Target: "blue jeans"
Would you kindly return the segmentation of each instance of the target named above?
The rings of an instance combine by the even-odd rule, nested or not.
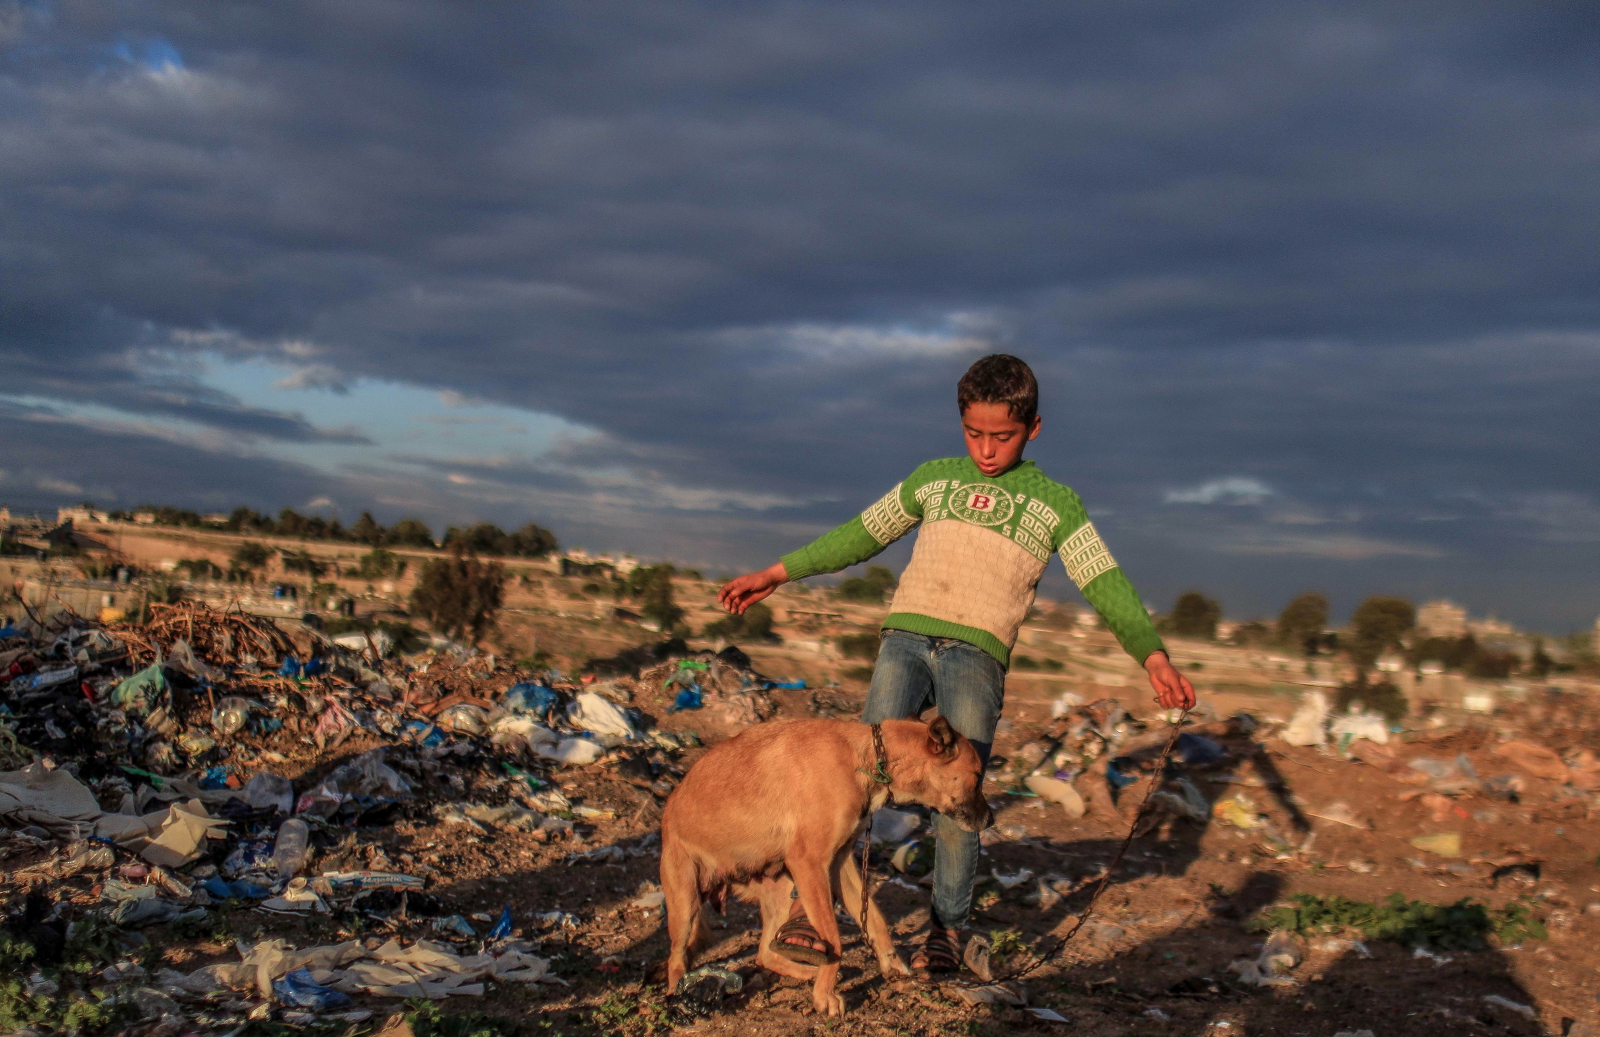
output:
[[[894,718],[914,718],[932,704],[957,732],[970,740],[986,764],[1003,704],[1005,669],[993,656],[964,641],[890,629],[883,636],[862,718],[868,724]],[[937,812],[933,817],[936,840],[934,878],[934,917],[945,928],[959,928],[968,920],[979,849],[979,833],[965,831]]]

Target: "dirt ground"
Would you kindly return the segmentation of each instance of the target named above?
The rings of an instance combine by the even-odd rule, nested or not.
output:
[[[358,833],[358,841],[402,870],[429,875],[444,910],[494,916],[506,903],[571,986],[505,986],[458,1006],[505,1015],[535,1034],[674,1033],[735,1034],[1308,1034],[1563,1034],[1600,1023],[1594,978],[1600,958],[1600,836],[1594,829],[1595,798],[1531,779],[1517,803],[1461,798],[1437,821],[1401,770],[1410,757],[1470,757],[1493,771],[1494,724],[1522,727],[1532,718],[1507,716],[1475,726],[1450,726],[1392,745],[1393,762],[1368,752],[1366,763],[1269,739],[1223,738],[1235,755],[1198,783],[1213,799],[1244,790],[1286,834],[1303,818],[1291,851],[1228,824],[1175,821],[1134,843],[1086,925],[1063,955],[1023,983],[1029,1008],[1051,1008],[1069,1022],[1041,1022],[1021,1007],[963,1005],[952,987],[935,983],[886,984],[849,925],[842,988],[849,1011],[841,1021],[815,1015],[806,985],[764,974],[753,965],[758,919],[752,906],[736,905],[713,924],[717,941],[698,956],[739,970],[747,985],[699,1018],[683,1018],[646,975],[666,952],[661,912],[632,905],[656,887],[658,799],[601,765],[562,771],[558,783],[574,803],[613,813],[580,825],[572,841],[541,843],[523,832],[475,833],[420,818]],[[1368,941],[1366,953],[1312,936],[1290,985],[1269,989],[1242,987],[1228,966],[1255,956],[1265,936],[1246,925],[1261,910],[1298,892],[1376,902],[1393,893],[1438,904],[1471,897],[1494,907],[1526,902],[1548,927],[1549,939],[1424,957],[1390,941]],[[1121,841],[1139,785],[1125,793],[1120,815],[1094,811],[1075,822],[1037,798],[1006,794],[991,780],[996,819],[979,874],[1010,876],[1023,868],[1066,881],[1067,895],[1046,909],[1026,900],[1030,882],[1008,890],[982,882],[971,928],[982,933],[1015,932],[1030,946],[1070,928]],[[874,855],[874,887],[904,955],[928,919],[928,896]],[[1015,679],[995,754],[1009,755],[1046,728],[1055,685]],[[232,922],[303,945],[348,937],[332,923],[253,915]],[[1462,858],[1436,858],[1409,845],[1413,835],[1447,830],[1462,834]],[[1235,694],[1214,702],[1220,711],[1282,712],[1279,698]],[[185,969],[232,956],[223,943],[166,952]],[[661,718],[664,730],[697,731],[708,743],[729,734],[682,712]],[[487,770],[467,775],[462,800],[490,800],[500,780]],[[550,910],[576,915],[576,929],[540,930],[528,921]],[[1348,803],[1360,828],[1314,816],[1335,801]],[[786,692],[780,714],[810,715],[809,693]],[[1534,1017],[1485,1001],[1487,994],[1527,1007]],[[621,861],[592,860],[606,846],[624,850]],[[837,698],[859,706],[861,694],[841,688]],[[704,750],[691,748],[676,763],[685,768]]]
[[[843,1020],[816,1016],[806,986],[755,968],[756,909],[738,903],[712,922],[716,941],[697,957],[739,971],[745,986],[716,1004],[673,1002],[647,977],[667,950],[660,909],[636,903],[657,889],[657,835],[662,799],[611,760],[550,775],[578,809],[573,837],[542,842],[541,834],[441,822],[436,808],[453,803],[507,803],[512,783],[485,745],[421,774],[422,795],[379,823],[348,830],[341,845],[321,848],[316,867],[391,869],[427,877],[432,906],[392,928],[403,937],[439,939],[428,916],[458,913],[484,922],[509,905],[518,928],[568,985],[505,984],[445,1006],[511,1018],[525,1034],[877,1034],[1292,1035],[1576,1035],[1600,1032],[1600,831],[1600,795],[1528,773],[1493,750],[1506,739],[1524,739],[1563,752],[1600,749],[1600,699],[1558,687],[1505,697],[1490,714],[1441,708],[1417,714],[1386,746],[1355,742],[1354,755],[1286,744],[1276,733],[1306,691],[1329,684],[1331,666],[1215,646],[1174,644],[1174,658],[1195,678],[1202,697],[1194,728],[1229,751],[1222,761],[1182,771],[1210,803],[1241,794],[1264,824],[1251,828],[1160,813],[1132,844],[1086,924],[1062,953],[1019,984],[1027,1006],[968,1005],[952,982],[885,982],[846,920]],[[1026,629],[1018,650],[1040,660],[1031,672],[1014,666],[988,786],[996,825],[987,833],[971,930],[1016,953],[995,958],[1000,973],[1075,925],[1123,840],[1148,778],[1111,798],[1102,758],[1075,781],[1091,809],[1081,819],[1018,789],[1007,762],[1053,731],[1052,702],[1070,690],[1084,703],[1116,698],[1136,719],[1130,740],[1160,746],[1168,730],[1135,668],[1102,632],[1050,617]],[[1469,898],[1495,909],[1521,905],[1548,936],[1426,954],[1382,938],[1354,945],[1346,932],[1310,935],[1281,986],[1246,986],[1233,964],[1256,957],[1267,934],[1252,925],[1263,911],[1299,893],[1376,903],[1393,894],[1438,905]],[[774,600],[784,644],[748,647],[757,669],[773,679],[805,678],[808,688],[771,691],[777,718],[858,714],[870,669],[831,647],[840,634],[872,630],[883,609],[834,602],[818,592],[789,591]],[[546,574],[519,591],[499,633],[504,652],[551,651],[564,666],[650,638],[571,582]],[[293,917],[219,907],[204,935],[149,931],[162,965],[185,971],[238,958],[232,943],[279,935],[302,947],[382,934],[360,918]],[[905,958],[928,921],[928,890],[890,865],[888,847],[873,854],[872,883]],[[331,753],[240,744],[229,761],[246,774],[265,765],[303,786],[381,741],[360,733]],[[651,754],[668,780],[736,729],[707,711],[667,713],[667,696],[645,692],[633,703],[664,731],[695,734],[701,746]],[[1432,793],[1411,760],[1465,757],[1482,777],[1517,776],[1504,795]],[[680,597],[699,621],[711,613],[709,583],[685,580]],[[1446,858],[1412,846],[1415,836],[1457,833],[1461,855]],[[377,1014],[353,1032],[372,1032],[397,1003],[357,997]],[[1252,734],[1226,719],[1244,711],[1258,722]],[[93,902],[92,879],[79,875],[75,897]],[[1049,1009],[1067,1021],[1040,1020],[1028,1009]],[[478,690],[492,700],[510,678]],[[567,923],[537,920],[551,911],[568,915]]]

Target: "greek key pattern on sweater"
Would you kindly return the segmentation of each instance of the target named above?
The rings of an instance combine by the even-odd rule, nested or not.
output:
[[[907,512],[900,499],[902,482],[861,514],[862,522],[866,530],[878,543],[886,545],[900,538],[916,526],[918,520]]]
[[[1064,542],[1059,552],[1069,576],[1080,589],[1101,574],[1118,566],[1092,522],[1086,522]]]
[[[927,461],[888,494],[839,527],[781,559],[787,576],[796,580],[866,561],[920,526],[921,531],[883,624],[886,628],[967,641],[1006,664],[1051,554],[1059,552],[1067,573],[1130,654],[1140,661],[1162,646],[1145,608],[1088,517],[1081,500],[1070,488],[1050,479],[1028,460],[999,475],[985,476],[968,457]]]

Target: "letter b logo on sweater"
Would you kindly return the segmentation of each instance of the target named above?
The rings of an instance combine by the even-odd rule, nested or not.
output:
[[[984,526],[997,526],[1009,521],[1015,510],[1013,499],[1008,492],[996,485],[978,483],[961,486],[951,494],[949,505],[954,514],[965,521]]]

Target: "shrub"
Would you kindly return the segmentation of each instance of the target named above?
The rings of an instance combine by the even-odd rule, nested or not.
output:
[[[750,606],[743,614],[725,616],[707,625],[702,634],[704,638],[715,639],[719,638],[736,642],[775,642],[781,640],[773,631],[773,613],[767,605],[759,602]]]
[[[1386,680],[1370,684],[1364,674],[1355,680],[1341,685],[1336,698],[1337,710],[1346,711],[1353,702],[1359,702],[1369,711],[1378,713],[1393,724],[1404,718],[1408,711],[1408,700],[1396,685]]]
[[[876,633],[859,633],[838,636],[835,640],[844,658],[875,659],[881,643],[881,636]]]
[[[867,603],[882,603],[886,592],[897,587],[897,580],[892,571],[884,566],[869,566],[863,576],[846,579],[839,584],[836,590],[837,595],[843,600]]]
[[[1190,591],[1183,594],[1177,599],[1172,612],[1165,622],[1166,629],[1178,636],[1205,639],[1215,638],[1216,628],[1222,614],[1220,603],[1196,591]]]
[[[408,562],[390,551],[381,547],[377,547],[360,557],[353,575],[365,579],[377,579],[403,576],[407,568]]]
[[[474,643],[493,627],[503,600],[506,572],[499,562],[487,562],[459,552],[449,558],[430,561],[423,568],[410,598],[412,610],[427,619],[434,628],[453,638],[468,636]]]

